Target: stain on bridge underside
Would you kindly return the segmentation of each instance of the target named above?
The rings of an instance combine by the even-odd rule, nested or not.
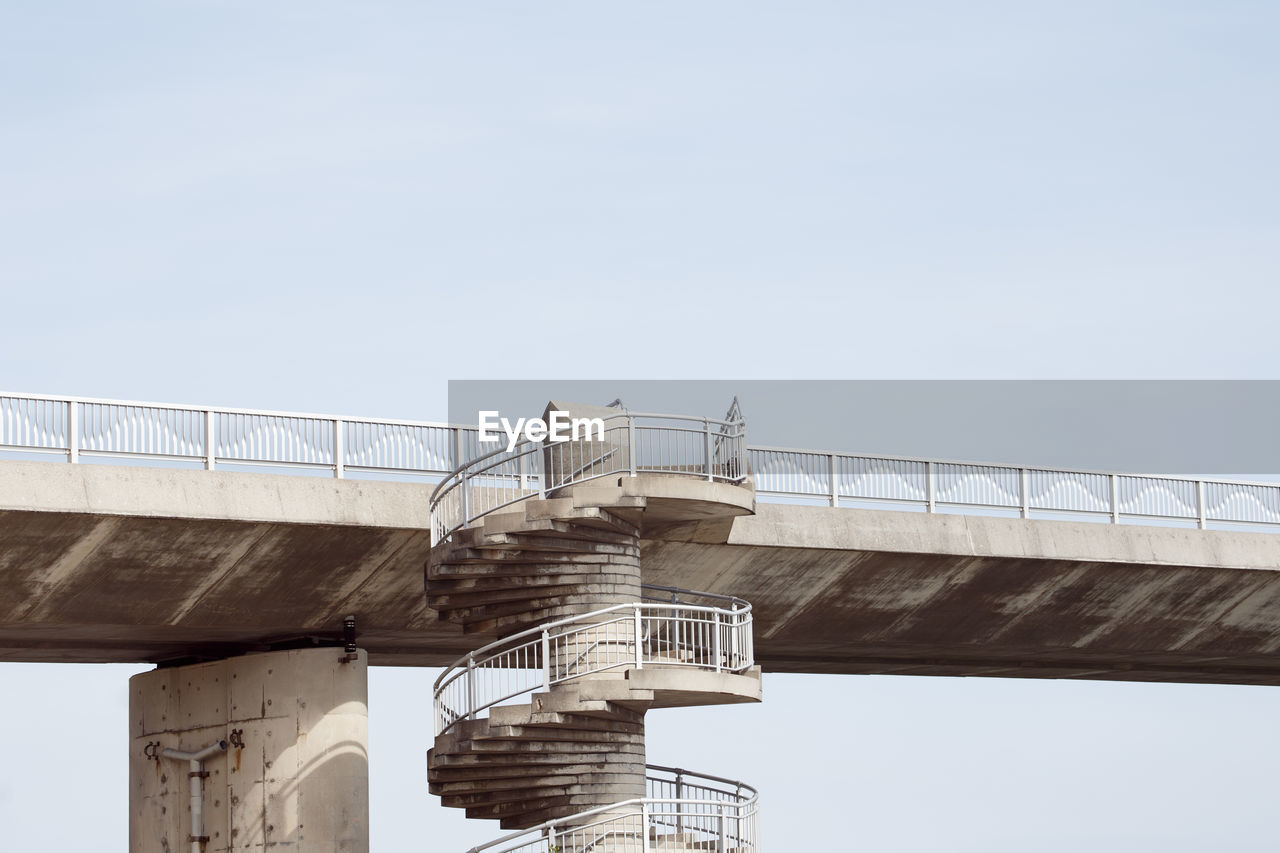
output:
[[[912,514],[788,507],[762,508],[761,517],[738,521],[727,546],[685,530],[684,541],[646,540],[642,556],[648,583],[675,584],[677,577],[711,591],[731,590],[752,602],[757,620],[757,660],[769,671],[922,674],[1280,684],[1280,573],[1268,567],[1279,543],[1272,535],[1130,528],[999,519],[938,518]],[[1217,565],[1169,564],[1161,537],[1201,546],[1170,551]],[[1045,525],[1063,525],[1038,543],[1046,557],[1024,556],[1031,537],[1008,538],[1029,530],[1039,537]],[[833,511],[862,528],[842,538],[821,524]],[[1225,562],[1243,542],[1257,551],[1240,566]],[[1151,563],[1113,559],[1134,552],[1147,553]],[[812,539],[854,547],[803,548]],[[1110,559],[1061,558],[1074,551]],[[985,544],[974,546],[972,529],[988,536]],[[951,536],[928,528],[951,526]]]
[[[758,504],[757,515],[728,521],[657,524],[641,540],[645,582],[741,595],[755,606],[757,659],[767,671],[1011,676],[1280,684],[1280,536]],[[426,607],[422,572],[429,548],[424,487],[204,472],[93,471],[94,466],[0,465],[0,659],[34,661],[168,661],[319,642],[340,644],[343,615],[356,614],[361,644],[375,664],[434,665],[450,662],[478,644]],[[184,517],[155,509],[181,505]]]
[[[0,655],[9,660],[155,661],[313,642],[340,642],[343,615],[356,613],[362,645],[381,654],[440,662],[451,660],[467,648],[456,627],[437,622],[426,606],[421,571],[430,542],[426,530],[0,511],[0,581],[7,592],[0,600]]]

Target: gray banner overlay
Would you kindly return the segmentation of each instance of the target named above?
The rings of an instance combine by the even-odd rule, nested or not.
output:
[[[1153,381],[919,380],[458,380],[449,382],[449,422],[475,425],[479,410],[496,410],[509,419],[539,416],[550,399],[600,405],[620,397],[630,411],[723,416],[736,395],[746,416],[748,444],[875,454],[1180,475],[1253,477],[1280,474],[1280,380]]]

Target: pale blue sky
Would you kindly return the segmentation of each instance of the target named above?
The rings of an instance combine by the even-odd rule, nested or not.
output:
[[[1277,6],[1260,2],[894,3],[613,3],[61,2],[0,4],[0,389],[443,420],[447,379],[490,377],[1275,377],[1280,256]],[[772,676],[764,706],[654,715],[650,756],[759,784],[764,837],[775,852],[833,843],[875,851],[1270,850],[1280,691],[1247,688]],[[0,788],[0,822],[13,849],[91,851],[125,844],[125,669],[5,666],[1,724],[15,743]],[[497,830],[439,807],[424,788],[429,672],[372,671],[375,849],[464,850]],[[72,821],[60,802],[82,767],[104,783]],[[844,739],[801,750],[815,714],[849,724]]]

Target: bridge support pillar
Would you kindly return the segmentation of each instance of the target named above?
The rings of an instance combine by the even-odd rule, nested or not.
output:
[[[224,851],[259,851],[274,845],[305,853],[368,853],[367,658],[362,650],[349,662],[338,647],[251,654],[212,662],[154,670],[130,678],[130,853],[220,853]],[[190,755],[213,745],[214,749],[199,762],[190,761]]]

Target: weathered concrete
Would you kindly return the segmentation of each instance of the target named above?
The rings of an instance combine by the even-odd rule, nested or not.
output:
[[[1280,535],[761,504],[756,516],[736,519],[729,530],[713,524],[674,525],[641,543],[646,581],[736,594],[754,603],[757,659],[768,671],[930,674],[1280,684]]]
[[[374,662],[445,663],[470,649],[457,626],[438,620],[423,597],[422,568],[431,544],[427,525],[429,488],[422,485],[240,473],[2,461],[0,473],[0,659],[32,661],[166,661],[200,655],[215,658],[244,651],[339,637],[343,615],[356,614],[363,647],[370,649]]]
[[[430,788],[447,806],[467,809],[467,817],[500,819],[504,828],[523,828],[550,819],[645,796],[644,714],[649,709],[760,702],[762,677],[757,667],[740,674],[698,671],[687,668],[647,664],[645,669],[628,668],[563,682],[546,691],[532,694],[529,702],[491,708],[480,720],[459,720],[449,732],[437,737],[428,757]]]
[[[881,672],[1280,684],[1280,535],[759,504],[754,517],[646,524],[640,543],[645,582],[741,595],[755,605],[757,659],[768,671]],[[452,661],[478,643],[427,608],[421,571],[428,553],[427,487],[395,483],[49,463],[0,463],[0,660],[150,661],[268,645],[314,634],[335,638],[344,613],[355,612],[372,663],[441,664]]]
[[[345,662],[337,649],[310,649],[247,655],[216,662],[160,669],[130,679],[130,853],[174,853],[188,850],[191,832],[190,785],[188,761],[147,757],[167,747],[191,753],[219,740],[229,741],[229,749],[204,760],[203,803],[204,852],[259,851],[274,847],[299,851],[362,853],[368,852],[367,657]]]
[[[446,806],[466,808],[468,817],[499,818],[505,828],[524,828],[645,796],[644,715],[649,708],[760,701],[760,670],[741,674],[698,670],[690,666],[689,647],[699,641],[663,634],[669,623],[651,623],[645,630],[641,615],[597,614],[607,608],[637,604],[641,598],[640,539],[653,511],[658,521],[729,519],[749,511],[755,497],[751,488],[683,478],[643,475],[556,489],[549,498],[530,500],[490,514],[433,548],[426,574],[428,601],[443,617],[463,622],[468,631],[483,625],[508,637],[525,629],[567,618],[580,619],[573,632],[561,627],[543,642],[545,660],[530,649],[521,654],[531,667],[544,667],[543,691],[531,695],[529,703],[487,709],[487,719],[473,719],[470,701],[459,696],[452,728],[438,735],[428,757],[430,786]],[[716,645],[722,634],[705,626],[695,658],[707,667],[731,665]],[[471,681],[470,665],[459,683],[471,697],[490,680],[482,675]]]

